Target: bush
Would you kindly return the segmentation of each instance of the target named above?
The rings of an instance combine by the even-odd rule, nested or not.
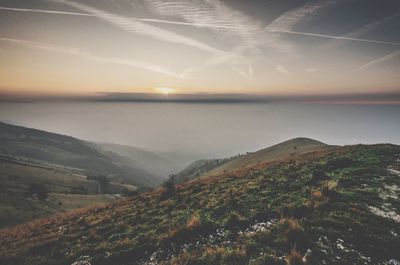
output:
[[[167,199],[171,197],[176,194],[176,176],[174,175],[170,175],[168,179],[162,184],[163,190],[161,196],[161,198],[162,200]]]
[[[322,169],[318,168],[319,169],[315,169],[312,173],[312,176],[308,184],[313,185],[315,185],[320,182],[326,180],[330,178],[328,177]]]
[[[286,260],[286,264],[289,265],[304,265],[303,258],[300,252],[295,249],[292,249],[288,255],[287,254]]]
[[[352,160],[348,158],[336,158],[338,159],[334,159],[327,162],[325,166],[326,169],[331,171],[343,168],[346,168],[351,166],[354,165],[355,162]]]
[[[97,176],[88,176],[87,179],[89,180],[93,180],[98,183],[100,190],[99,189],[99,194],[103,194],[108,192],[108,189],[110,181],[107,176],[101,175]]]
[[[236,212],[231,212],[225,221],[224,224],[227,229],[234,230],[240,228],[244,223],[245,219],[243,216]]]
[[[300,224],[296,219],[290,218],[282,218],[279,223],[283,229],[284,238],[280,239],[280,240],[285,246],[287,250],[292,249],[296,247],[300,250],[305,251],[309,246],[309,242]]]

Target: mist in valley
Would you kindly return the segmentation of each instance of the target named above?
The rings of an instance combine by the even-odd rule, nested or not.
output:
[[[117,103],[53,102],[55,103],[0,103],[0,120],[9,123],[58,133],[97,143],[111,143],[131,146],[159,153],[167,153],[171,159],[180,160],[180,165],[187,164],[197,159],[208,158],[228,157],[239,153],[252,152],[295,137],[308,137],[333,145],[387,143],[400,143],[400,124],[397,119],[400,112],[400,105],[341,105],[327,104],[273,103],[197,104],[183,103]]]

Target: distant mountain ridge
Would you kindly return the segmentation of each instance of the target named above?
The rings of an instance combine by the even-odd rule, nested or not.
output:
[[[175,154],[160,152],[162,151],[154,151],[154,152],[130,146],[116,144],[104,143],[94,143],[95,148],[102,152],[106,151],[106,154],[113,153],[123,157],[126,159],[126,163],[132,163],[135,167],[140,168],[144,170],[157,178],[158,180],[163,181],[169,176],[167,175],[173,174],[177,172],[184,167],[189,163],[187,159],[179,158],[175,157],[169,158]]]
[[[102,150],[100,146],[96,146],[91,143],[68,136],[48,132],[19,126],[12,125],[0,122],[0,155],[5,155],[11,157],[29,159],[41,163],[52,164],[84,171],[88,175],[107,175],[117,181],[129,183],[139,187],[144,186],[155,186],[160,184],[162,180],[158,177],[148,172],[140,166],[140,161],[136,161],[118,154]]]

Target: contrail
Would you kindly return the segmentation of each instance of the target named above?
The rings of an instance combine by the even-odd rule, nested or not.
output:
[[[400,46],[400,43],[395,42],[391,42],[374,40],[367,39],[355,38],[340,36],[336,36],[319,34],[302,32],[294,31],[272,31],[275,32],[285,33],[292,34],[306,36],[318,37],[334,39],[363,42],[379,44],[391,45],[396,46]]]
[[[115,26],[127,32],[132,33],[138,34],[150,37],[155,39],[172,43],[176,43],[196,48],[214,54],[223,54],[224,52],[208,45],[195,39],[162,28],[138,21],[137,21],[111,13],[89,6],[74,1],[60,0],[51,0],[51,2],[64,4],[69,6],[94,15],[98,18]]]
[[[94,15],[86,13],[70,12],[60,11],[50,10],[34,9],[16,8],[4,7],[0,7],[0,10],[14,11],[23,12],[43,13],[46,14],[56,14],[67,15],[82,16],[86,16],[95,17]]]
[[[219,29],[231,29],[231,27],[222,25],[205,24],[201,24],[201,25],[195,23],[178,21],[168,20],[157,19],[145,18],[136,18],[130,17],[129,19],[137,21],[145,22],[149,22],[163,24],[167,24],[187,26],[198,27],[210,28]],[[33,9],[19,8],[1,7],[0,5],[0,10],[14,11],[19,12],[25,12],[36,13],[47,14],[68,15],[75,16],[94,17],[98,17],[94,14],[89,13],[73,12],[59,11],[55,10]]]
[[[382,57],[369,62],[359,67],[359,68],[355,70],[358,71],[376,64],[379,63],[395,58],[398,56],[400,56],[400,49]]]

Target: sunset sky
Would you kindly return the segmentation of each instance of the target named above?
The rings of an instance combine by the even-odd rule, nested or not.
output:
[[[317,1],[295,0],[69,0],[0,0],[0,93],[20,95],[89,95],[100,92],[115,93],[158,93],[163,94],[184,93],[219,93],[285,95],[355,94],[400,93],[400,0],[337,0]]]

